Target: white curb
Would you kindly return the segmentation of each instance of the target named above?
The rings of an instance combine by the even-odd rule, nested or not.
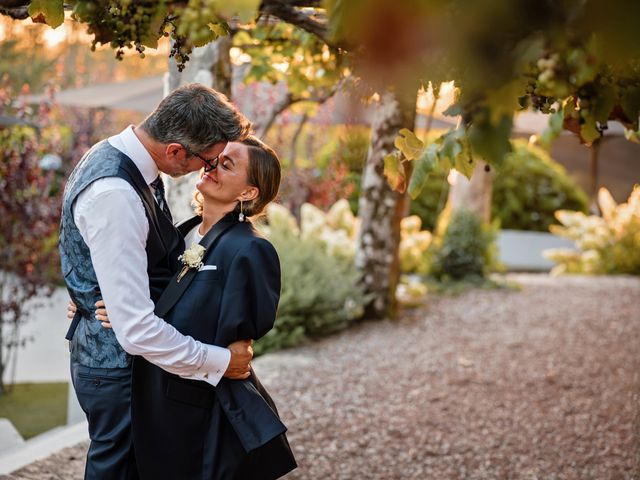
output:
[[[45,458],[61,449],[75,445],[89,439],[87,422],[86,420],[74,425],[63,427],[59,427],[32,438],[20,445],[7,450],[0,453],[0,475],[7,474],[34,462]]]

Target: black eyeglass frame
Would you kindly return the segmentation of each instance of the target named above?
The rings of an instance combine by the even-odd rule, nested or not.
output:
[[[189,155],[194,156],[200,159],[205,165],[204,169],[205,173],[213,170],[217,168],[219,161],[219,155],[218,155],[212,159],[208,159],[197,153],[191,151],[185,147],[184,147],[186,151]]]

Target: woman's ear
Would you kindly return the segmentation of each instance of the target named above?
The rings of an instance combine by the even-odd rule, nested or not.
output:
[[[244,201],[248,201],[256,199],[259,195],[259,190],[258,188],[254,186],[250,186],[245,189],[240,195],[238,199]]]

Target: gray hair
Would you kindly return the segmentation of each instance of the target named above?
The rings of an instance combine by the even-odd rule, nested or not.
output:
[[[225,95],[201,84],[191,83],[180,87],[165,97],[154,111],[142,122],[141,127],[156,141],[164,144],[173,143],[179,143],[192,152],[197,153],[208,149],[216,143],[241,140],[248,135],[251,127],[250,123],[228,99]]]

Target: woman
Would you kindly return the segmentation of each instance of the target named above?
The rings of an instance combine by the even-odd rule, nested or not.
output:
[[[197,274],[182,278],[189,265],[174,278],[189,284],[163,318],[183,333],[205,343],[227,345],[236,340],[260,338],[273,327],[280,291],[280,270],[278,257],[272,245],[258,234],[246,219],[259,214],[276,196],[280,180],[280,164],[274,151],[253,136],[241,142],[229,143],[219,157],[217,165],[208,165],[196,186],[197,215],[180,225],[187,246],[199,242],[214,225],[227,227],[203,256]],[[275,479],[294,469],[296,465],[285,435],[286,427],[280,422],[274,403],[253,372],[247,380],[230,380],[223,378],[216,388],[204,382],[188,380],[168,373],[137,356],[133,365],[132,422],[136,461],[141,479]],[[106,312],[102,309],[98,318],[108,323]]]

